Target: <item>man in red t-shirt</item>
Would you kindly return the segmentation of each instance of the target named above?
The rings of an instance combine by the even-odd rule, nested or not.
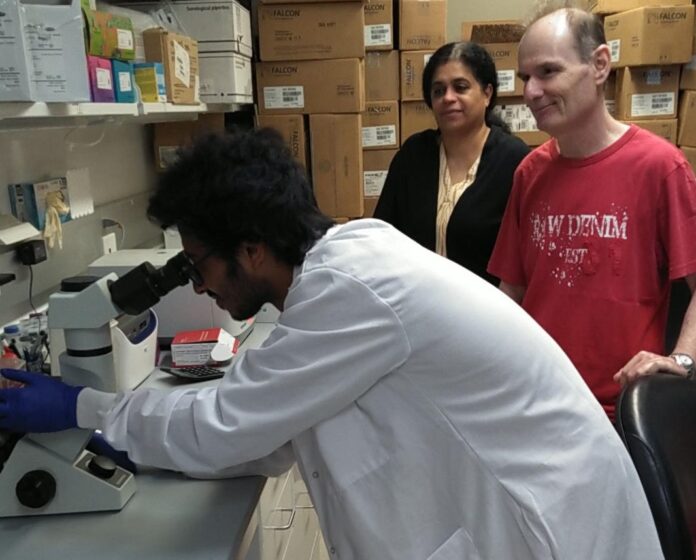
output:
[[[519,74],[525,83],[524,96],[540,127],[554,137],[532,153],[518,167],[504,219],[488,271],[501,279],[501,289],[517,301],[552,335],[569,356],[612,419],[615,401],[623,384],[642,376],[662,371],[693,376],[696,351],[696,303],[693,297],[672,355],[663,356],[670,287],[670,282],[684,277],[693,294],[696,284],[696,179],[682,153],[666,141],[642,129],[615,121],[606,110],[603,91],[610,69],[610,53],[601,23],[592,15],[577,9],[562,9],[542,14],[528,27],[519,47]]]

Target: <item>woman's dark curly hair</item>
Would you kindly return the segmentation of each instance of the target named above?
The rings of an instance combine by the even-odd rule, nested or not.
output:
[[[190,235],[230,262],[234,262],[240,242],[264,242],[278,259],[292,266],[300,264],[309,248],[333,225],[333,221],[318,210],[314,195],[303,168],[293,157],[278,133],[270,129],[255,129],[205,136],[179,152],[179,159],[162,175],[150,200],[147,213],[150,219],[164,228],[176,226],[182,234]]]
[[[486,49],[475,42],[465,41],[447,43],[436,50],[428,61],[423,71],[422,84],[423,97],[428,107],[432,109],[432,84],[436,70],[441,66],[452,61],[459,62],[469,69],[483,90],[490,84],[492,90],[491,99],[485,113],[485,121],[488,126],[495,125],[509,133],[509,127],[493,111],[497,99],[498,81],[495,63]]]

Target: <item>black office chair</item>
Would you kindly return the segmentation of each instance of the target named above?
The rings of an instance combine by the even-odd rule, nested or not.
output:
[[[671,374],[661,374],[640,379],[626,387],[618,400],[616,412],[617,429],[626,445],[638,472],[650,505],[666,560],[694,560],[696,549],[696,382]]]

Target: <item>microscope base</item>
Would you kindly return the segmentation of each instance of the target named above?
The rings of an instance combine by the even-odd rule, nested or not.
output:
[[[68,456],[63,452],[71,446],[64,441],[62,448],[52,449],[33,440],[31,436],[26,436],[18,442],[0,472],[0,517],[7,517],[121,510],[136,491],[134,475],[118,466],[112,473],[97,470],[101,476],[93,475],[94,465],[89,465],[95,455],[83,448],[91,436],[91,431],[72,430],[65,433],[76,451]]]

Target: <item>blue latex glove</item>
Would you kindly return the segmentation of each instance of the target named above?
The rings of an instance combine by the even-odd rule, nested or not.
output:
[[[64,384],[56,379],[42,374],[30,373],[23,370],[1,369],[0,374],[5,378],[24,383],[24,387],[0,389],[0,428],[14,432],[24,432],[35,433],[59,431],[77,427],[76,412],[76,403],[78,394],[84,387],[76,387]]]
[[[96,432],[93,435],[86,448],[97,455],[108,457],[121,467],[133,473],[137,472],[136,466],[130,459],[125,451],[119,451],[113,448],[100,433]]]

